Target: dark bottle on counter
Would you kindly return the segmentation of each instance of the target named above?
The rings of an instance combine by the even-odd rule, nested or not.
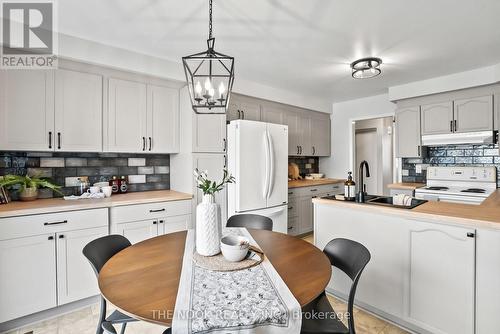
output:
[[[125,176],[121,176],[119,187],[120,187],[120,193],[126,193],[128,190],[128,184],[127,180]]]
[[[344,184],[345,186],[344,196],[345,200],[352,201],[356,200],[355,199],[356,193],[356,185],[352,177],[352,172],[348,172],[348,178],[345,182]]]
[[[119,193],[120,191],[120,180],[115,176],[113,176],[111,180],[110,179],[109,184],[112,188],[112,193],[115,194]]]

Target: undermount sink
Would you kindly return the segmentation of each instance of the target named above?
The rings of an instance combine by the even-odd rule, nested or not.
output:
[[[427,202],[427,200],[423,200],[414,198],[412,198],[411,205],[409,206],[397,205],[393,204],[393,197],[367,195],[369,196],[365,196],[366,200],[365,201],[366,204],[378,205],[392,207],[408,209],[412,209],[418,206]]]

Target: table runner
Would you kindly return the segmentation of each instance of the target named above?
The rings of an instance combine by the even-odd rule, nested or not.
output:
[[[222,272],[210,271],[197,266],[193,261],[193,254],[195,250],[195,230],[188,230],[186,240],[182,268],[172,324],[173,334],[182,333],[194,334],[201,333],[252,333],[286,334],[300,333],[301,323],[301,307],[280,276],[266,257],[262,263],[254,267],[238,271],[228,272]],[[244,228],[226,228],[225,234],[235,234],[247,237],[252,245],[258,245],[248,231]]]

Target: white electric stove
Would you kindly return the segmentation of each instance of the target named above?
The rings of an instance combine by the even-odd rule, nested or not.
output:
[[[428,200],[469,204],[479,204],[497,189],[497,174],[496,167],[428,167],[427,172],[427,180],[426,187],[416,189],[415,194],[415,198]]]

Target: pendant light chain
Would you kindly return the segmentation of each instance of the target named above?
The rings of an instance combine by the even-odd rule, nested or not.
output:
[[[209,0],[209,39],[213,38],[212,37],[212,0]]]

